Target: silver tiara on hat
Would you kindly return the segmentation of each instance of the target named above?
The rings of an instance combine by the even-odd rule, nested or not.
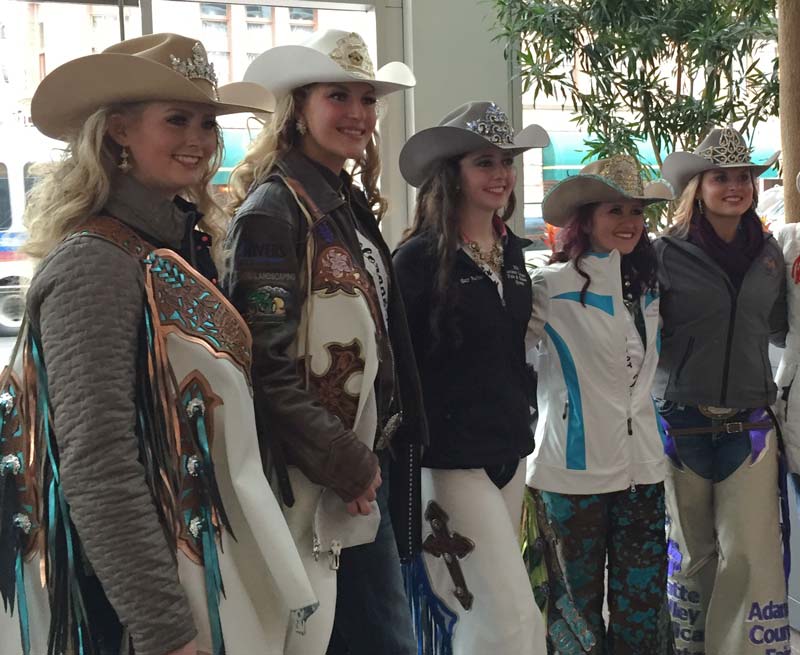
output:
[[[507,114],[503,111],[494,103],[490,103],[486,110],[483,118],[470,121],[465,124],[467,129],[486,138],[495,144],[513,144],[513,132],[509,124]]]
[[[711,146],[697,152],[698,155],[718,165],[728,165],[741,163],[744,167],[751,164],[750,160],[751,150],[747,146],[742,137],[733,127],[726,127],[721,130],[719,138],[719,144],[716,146]]]
[[[211,83],[214,89],[215,96],[219,99],[217,93],[218,80],[212,63],[208,62],[206,53],[202,45],[198,41],[192,48],[192,55],[190,58],[182,59],[170,54],[169,58],[171,66],[174,70],[188,79],[202,79]]]

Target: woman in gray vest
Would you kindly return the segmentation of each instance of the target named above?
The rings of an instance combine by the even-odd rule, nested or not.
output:
[[[790,653],[786,585],[782,548],[778,496],[779,471],[778,440],[769,406],[777,399],[768,354],[768,341],[782,342],[786,329],[784,262],[779,246],[762,225],[756,213],[756,178],[776,160],[777,153],[763,164],[754,164],[742,136],[732,128],[714,129],[693,153],[678,152],[666,157],[661,174],[682,194],[673,225],[656,243],[661,291],[662,349],[654,388],[663,422],[666,452],[671,461],[666,480],[668,523],[668,593],[677,653],[692,655]]]

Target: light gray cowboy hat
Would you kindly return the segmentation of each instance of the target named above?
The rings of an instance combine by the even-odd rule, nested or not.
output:
[[[400,154],[399,164],[402,175],[411,186],[418,187],[424,182],[437,162],[481,149],[491,145],[509,152],[514,156],[532,148],[544,148],[551,142],[545,130],[537,125],[530,125],[514,136],[506,114],[494,102],[474,101],[460,106],[444,117],[437,126],[425,129],[412,136],[404,146]]]
[[[389,62],[375,72],[367,47],[361,36],[356,33],[339,30],[326,30],[315,34],[302,45],[291,45],[274,47],[264,52],[251,62],[244,75],[244,81],[260,84],[271,91],[278,97],[285,96],[293,89],[314,83],[342,83],[365,82],[370,84],[378,97],[414,86],[416,81],[410,69],[403,62]]]
[[[563,227],[574,219],[580,207],[592,203],[640,200],[644,205],[671,200],[675,197],[670,185],[664,179],[643,184],[638,162],[630,155],[616,155],[609,158],[595,161],[586,166],[576,175],[562,180],[551,189],[545,197],[542,204],[543,217],[546,222],[557,227]]]
[[[218,87],[213,65],[208,61],[205,49],[197,40],[176,34],[160,33],[130,39],[113,45],[102,52],[74,59],[56,68],[44,78],[37,88],[31,102],[31,116],[36,127],[45,135],[57,139],[63,138],[80,127],[93,112],[102,107],[118,103],[148,101],[182,101],[210,105],[216,115],[244,112],[273,112],[276,98],[269,91],[255,84],[240,82]]]
[[[676,152],[667,156],[663,163],[661,170],[662,177],[669,181],[678,193],[682,192],[691,179],[700,173],[717,168],[730,168],[749,167],[756,177],[769,169],[778,158],[780,151],[776,151],[768,160],[761,164],[750,162],[750,150],[741,134],[731,126],[723,128],[714,128],[693,152]]]

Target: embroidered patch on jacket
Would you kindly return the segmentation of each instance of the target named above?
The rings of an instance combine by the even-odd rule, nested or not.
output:
[[[776,259],[770,255],[765,255],[762,259],[762,263],[767,273],[771,276],[776,276],[778,272],[778,265]]]
[[[248,293],[247,298],[247,316],[248,320],[263,318],[283,318],[286,314],[286,300],[289,295],[289,291],[284,288],[271,285],[265,285],[255,289]]]

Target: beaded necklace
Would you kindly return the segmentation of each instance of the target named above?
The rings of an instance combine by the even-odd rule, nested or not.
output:
[[[477,242],[464,239],[465,244],[473,255],[481,262],[497,273],[501,272],[504,261],[504,253],[499,239],[497,237],[488,253],[481,250],[480,246]]]

